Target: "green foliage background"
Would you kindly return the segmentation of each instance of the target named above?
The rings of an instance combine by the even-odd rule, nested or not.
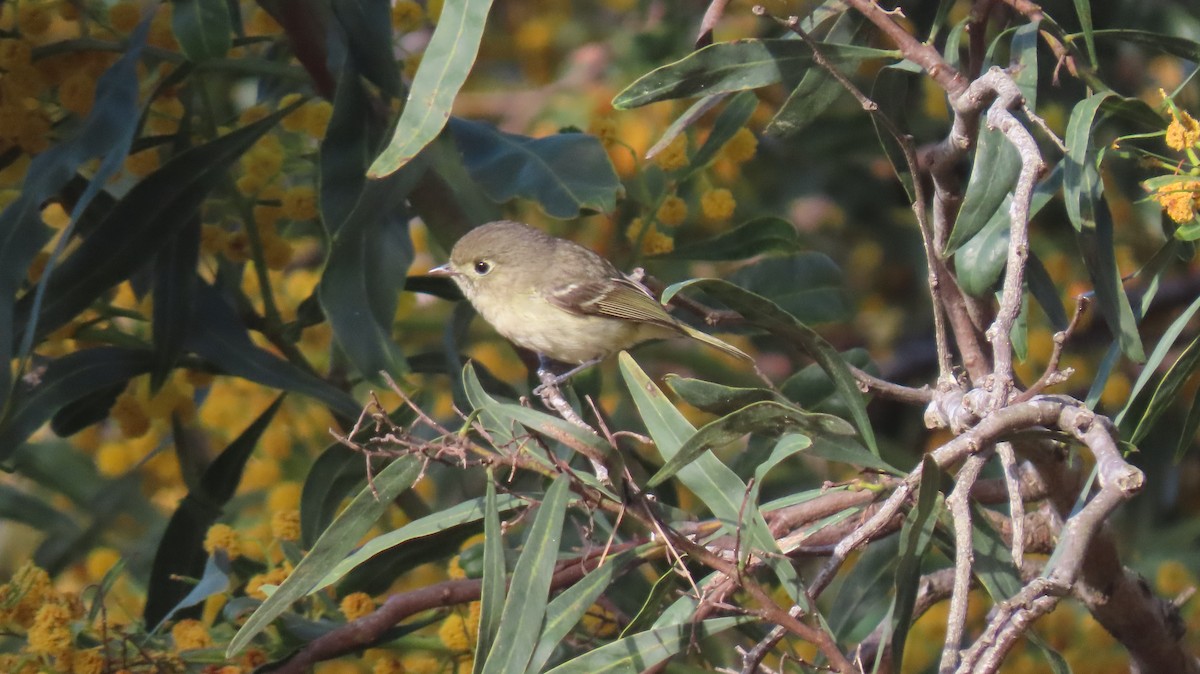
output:
[[[317,671],[596,671],[598,663],[640,668],[670,657],[674,671],[741,666],[733,645],[751,646],[766,630],[748,616],[711,617],[692,635],[686,581],[626,523],[577,501],[550,458],[612,447],[518,400],[528,389],[529,354],[518,354],[473,316],[450,285],[424,275],[468,228],[503,216],[530,222],[663,280],[708,279],[667,289],[743,315],[722,337],[755,354],[772,391],[743,365],[689,344],[653,344],[576,379],[574,400],[591,395],[611,429],[650,436],[619,444],[641,487],[651,486],[672,522],[738,520],[747,547],[770,551],[776,544],[760,513],[837,489],[869,489],[871,471],[905,474],[950,436],[925,429],[920,408],[861,396],[847,365],[918,388],[936,380],[926,262],[911,205],[913,182],[889,139],[796,38],[742,1],[727,6],[707,47],[696,49],[702,7],[669,1],[454,0],[122,3],[19,0],[0,7],[0,355],[0,573],[0,670],[245,672],[337,630],[385,600],[447,581],[483,578],[482,598],[420,610],[369,650],[321,663]],[[941,50],[949,64],[1009,67],[1045,130],[1026,117],[1049,164],[1035,195],[1027,299],[1013,337],[1022,381],[1036,381],[1080,294],[1092,298],[1062,357],[1075,374],[1056,388],[1113,417],[1150,487],[1112,522],[1125,561],[1169,597],[1195,584],[1199,502],[1197,265],[1200,117],[1200,16],[1186,2],[1047,2],[1039,24],[1002,2],[902,3],[898,25]],[[801,15],[828,58],[922,146],[945,138],[951,119],[944,91],[859,14],[833,3],[767,3],[769,15]],[[1004,268],[1008,200],[1020,161],[999,132],[984,128],[961,175],[964,198],[945,250],[961,287],[990,307]],[[861,641],[897,597],[897,574],[934,571],[953,562],[944,549],[903,556],[893,535],[859,554],[820,607],[843,646]],[[1124,652],[1085,611],[1064,603],[1036,631],[1076,672],[1126,671]],[[454,452],[369,460],[329,436],[349,434],[373,395],[411,435],[408,447]],[[933,671],[946,619],[943,601],[910,626],[902,671]],[[621,554],[558,594],[549,593],[557,562],[610,540]],[[759,575],[785,609],[818,563],[773,560]],[[790,672],[821,661],[814,644],[786,639],[767,662]],[[1002,671],[1062,671],[1062,665],[1022,643]],[[1193,600],[1181,608],[1193,653],[1200,614]],[[510,472],[499,458],[517,448],[534,458]],[[979,629],[988,602],[980,590],[969,624]],[[964,29],[982,7],[982,34]]]

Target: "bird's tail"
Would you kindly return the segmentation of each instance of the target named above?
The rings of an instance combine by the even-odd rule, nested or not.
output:
[[[739,349],[717,338],[703,332],[681,323],[679,326],[687,336],[702,342],[727,354],[750,362],[754,362],[753,358]]]

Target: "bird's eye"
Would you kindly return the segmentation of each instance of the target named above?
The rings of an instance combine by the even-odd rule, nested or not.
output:
[[[484,275],[491,271],[492,265],[488,261],[484,260],[477,260],[474,264],[474,271],[480,275]]]

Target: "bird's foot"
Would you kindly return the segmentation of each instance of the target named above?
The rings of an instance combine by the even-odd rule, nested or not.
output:
[[[533,389],[532,394],[543,398],[576,374],[598,363],[602,359],[594,359],[578,365],[561,374],[556,374],[552,368],[551,361],[543,356],[539,356],[539,366],[537,374],[541,384]]]

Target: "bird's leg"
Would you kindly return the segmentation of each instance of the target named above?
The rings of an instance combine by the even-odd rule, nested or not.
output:
[[[603,358],[593,359],[580,364],[561,374],[555,374],[553,370],[552,361],[543,355],[539,354],[539,365],[537,373],[541,384],[533,390],[533,395],[542,396],[550,388],[556,388],[576,374],[599,363]]]

